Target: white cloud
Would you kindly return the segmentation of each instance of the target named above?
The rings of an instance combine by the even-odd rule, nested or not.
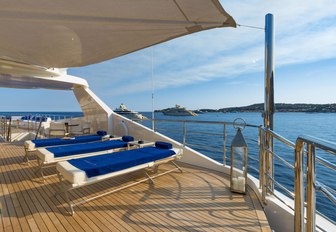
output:
[[[154,47],[154,66],[155,88],[158,89],[204,82],[219,78],[231,79],[239,75],[257,72],[263,72],[264,58],[264,32],[260,30],[242,27],[236,29],[226,28],[207,31],[180,38]],[[226,11],[232,15],[239,24],[263,27],[265,14],[269,12],[274,13],[276,38],[275,51],[276,67],[306,63],[336,57],[336,0],[322,0],[318,1],[308,0],[302,0],[292,1],[288,0],[278,1],[245,0],[243,1],[221,1]],[[107,94],[111,96],[129,94],[137,92],[149,91],[151,89],[152,51],[151,48],[90,67],[85,71],[90,84],[98,89],[114,89]],[[94,78],[91,79],[91,75],[99,75],[100,83],[92,83]],[[91,69],[95,71],[96,67],[102,69],[99,73],[86,72]]]

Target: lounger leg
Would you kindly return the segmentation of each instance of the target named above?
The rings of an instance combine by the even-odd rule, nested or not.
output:
[[[153,173],[157,173],[159,168],[159,165],[158,165],[154,167],[153,168]]]
[[[26,162],[28,165],[29,161],[29,157],[28,154],[29,152],[25,146],[24,148],[25,152],[25,156],[23,158],[23,162]]]
[[[75,212],[74,211],[73,206],[75,205],[71,204],[71,203],[68,192],[68,190],[62,178],[62,175],[58,172],[57,171],[57,175],[60,182],[60,187],[59,191],[56,191],[55,196],[56,196],[63,192],[65,196],[66,203],[67,203],[70,209],[69,213],[71,214],[69,215],[74,215]]]
[[[64,190],[60,187],[58,187],[58,191],[57,189],[54,195],[56,198],[58,194],[59,196],[63,191]],[[61,176],[60,172],[57,171],[57,176],[59,180],[60,185],[63,185],[61,184],[62,182],[62,174]]]
[[[172,164],[178,169],[179,169],[180,172],[183,173],[183,170],[180,168],[182,167],[180,167],[173,161],[171,161]]]
[[[36,175],[40,174],[40,175],[42,179],[42,182],[44,185],[45,181],[43,170],[44,166],[43,168],[43,162],[38,158],[37,157],[38,167],[38,168],[35,172]]]
[[[63,192],[65,193],[65,197],[68,205],[69,205],[70,210],[70,214],[73,215],[75,214],[73,213],[75,213],[73,208],[73,204],[71,204],[69,197],[68,191]]]
[[[149,176],[147,172],[145,172],[145,174],[147,178],[150,183],[150,184],[154,184],[154,180]]]

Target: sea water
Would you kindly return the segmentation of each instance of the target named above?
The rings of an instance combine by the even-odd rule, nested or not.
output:
[[[309,135],[328,140],[332,142],[336,142],[336,113],[275,113],[274,118],[274,131],[293,142],[293,144],[299,135]],[[223,125],[213,124],[205,124],[187,123],[186,128],[187,134],[186,143],[196,150],[221,163],[224,163],[223,154],[224,147],[223,130]],[[200,114],[196,117],[188,116],[166,116],[159,112],[154,114],[156,119],[173,120],[191,120],[221,122],[232,122],[237,118],[241,118],[245,120],[247,124],[262,125],[263,121],[261,113],[208,113]],[[248,144],[249,156],[249,173],[254,176],[258,177],[258,146],[257,142],[258,132],[257,128],[246,127],[243,131],[245,137]],[[294,171],[286,166],[278,160],[274,158],[275,179],[292,192],[294,189]],[[183,142],[183,123],[179,122],[156,122],[157,131],[170,137],[180,142]],[[75,117],[80,117],[84,114],[80,112],[0,112],[0,115],[47,115],[52,118],[59,119]],[[317,180],[336,190],[336,181],[335,183],[336,172],[317,163],[316,166]],[[321,192],[317,192],[317,202],[316,209],[334,221],[336,222],[335,205],[328,200]],[[274,141],[274,151],[280,156],[294,166],[294,153],[293,149],[286,146],[279,142]],[[226,159],[226,164],[230,165],[230,144],[235,134],[236,130],[231,126],[227,126]],[[316,154],[335,164],[336,162],[336,156],[317,150]],[[151,120],[139,122],[152,129]],[[151,119],[151,112],[144,112],[142,114]],[[281,192],[284,192],[277,187],[275,188]],[[206,134],[200,134],[196,132],[203,132]]]

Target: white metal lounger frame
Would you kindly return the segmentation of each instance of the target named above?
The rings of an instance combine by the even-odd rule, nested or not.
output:
[[[128,145],[127,147],[117,148],[99,151],[97,152],[86,153],[71,155],[63,157],[55,158],[51,161],[50,160],[46,162],[41,159],[40,155],[43,155],[43,153],[37,153],[35,154],[37,158],[38,166],[36,171],[35,172],[36,175],[40,174],[40,175],[44,184],[46,175],[45,177],[43,170],[52,166],[54,166],[58,163],[56,162],[66,161],[71,159],[80,158],[98,155],[106,154],[108,153],[122,151],[128,149]],[[120,137],[116,137],[112,139],[109,140],[117,140],[122,138]],[[35,149],[35,151],[36,151],[40,149],[45,149],[45,147],[41,148],[43,147]],[[50,177],[55,175],[49,175]]]
[[[42,179],[43,184],[45,181],[46,176],[44,174],[43,170],[50,167],[55,166],[58,162],[70,160],[70,159],[81,158],[92,156],[105,154],[115,152],[122,151],[127,149],[127,147],[122,147],[124,148],[118,148],[100,151],[99,152],[85,153],[67,156],[66,157],[54,158],[54,160],[52,161],[47,162],[43,162],[39,156],[37,154],[37,160],[38,166],[36,172],[35,170],[35,174],[40,176]],[[56,175],[56,173],[52,175],[48,175],[48,177],[50,177]]]
[[[57,173],[60,183],[60,189],[55,193],[55,197],[59,194],[64,193],[66,201],[70,209],[69,213],[72,215],[75,213],[74,208],[76,206],[96,199],[113,193],[133,186],[148,181],[153,184],[154,180],[153,179],[172,172],[178,170],[182,173],[183,171],[174,161],[182,157],[182,149],[179,149],[178,153],[170,157],[140,165],[115,172],[115,175],[110,175],[106,178],[99,179],[93,182],[86,182],[82,184],[78,185],[73,185],[68,181],[63,179],[62,175],[58,170]],[[96,196],[82,200],[77,202],[71,203],[68,192],[75,189],[89,185],[118,176],[140,170],[145,169],[151,168],[155,174],[157,172],[159,165],[171,162],[175,167],[175,168],[169,170],[162,173],[151,176],[145,170],[145,178],[141,180],[112,190]],[[149,167],[143,166],[150,163],[154,163]]]
[[[34,155],[36,150],[39,148],[36,148],[34,144],[31,140],[26,140],[24,144],[25,156],[24,154],[23,162],[29,163],[29,156],[30,154]],[[116,139],[121,139],[121,137],[116,137],[112,138],[109,138],[109,140]],[[102,137],[101,141],[103,141],[107,140],[106,138]],[[47,146],[45,147],[39,147],[42,148],[50,147],[52,146]],[[93,142],[97,142],[101,140],[95,140],[97,141],[91,141]],[[64,146],[62,145],[56,145],[59,146]],[[88,143],[90,142],[86,142],[84,143]],[[65,145],[69,145],[71,144],[67,144]]]
[[[24,145],[25,155],[23,159],[23,162],[29,163],[30,159],[29,161],[29,156],[30,154],[34,154],[34,153],[36,150],[36,148],[32,149],[28,148],[32,146],[33,146],[31,140],[27,141],[25,141]]]

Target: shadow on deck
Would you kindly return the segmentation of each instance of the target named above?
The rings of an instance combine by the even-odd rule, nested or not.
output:
[[[181,164],[184,173],[175,172],[165,175],[154,180],[154,184],[143,183],[76,207],[76,212],[74,216],[69,216],[65,202],[62,196],[55,197],[54,193],[58,188],[58,181],[55,176],[49,177],[44,185],[38,182],[39,178],[35,176],[36,162],[32,161],[29,165],[22,164],[22,158],[24,153],[23,146],[19,144],[0,143],[0,161],[1,225],[4,231],[271,231],[265,216],[254,192],[250,189],[247,195],[234,194],[230,192],[228,178],[221,173],[199,168],[189,165]],[[144,177],[144,172],[135,172],[75,190],[71,192],[71,200],[77,201],[103,193],[117,186],[125,185]],[[170,165],[166,164],[159,167],[159,173],[169,169]],[[53,173],[54,169],[50,167],[49,174]]]

